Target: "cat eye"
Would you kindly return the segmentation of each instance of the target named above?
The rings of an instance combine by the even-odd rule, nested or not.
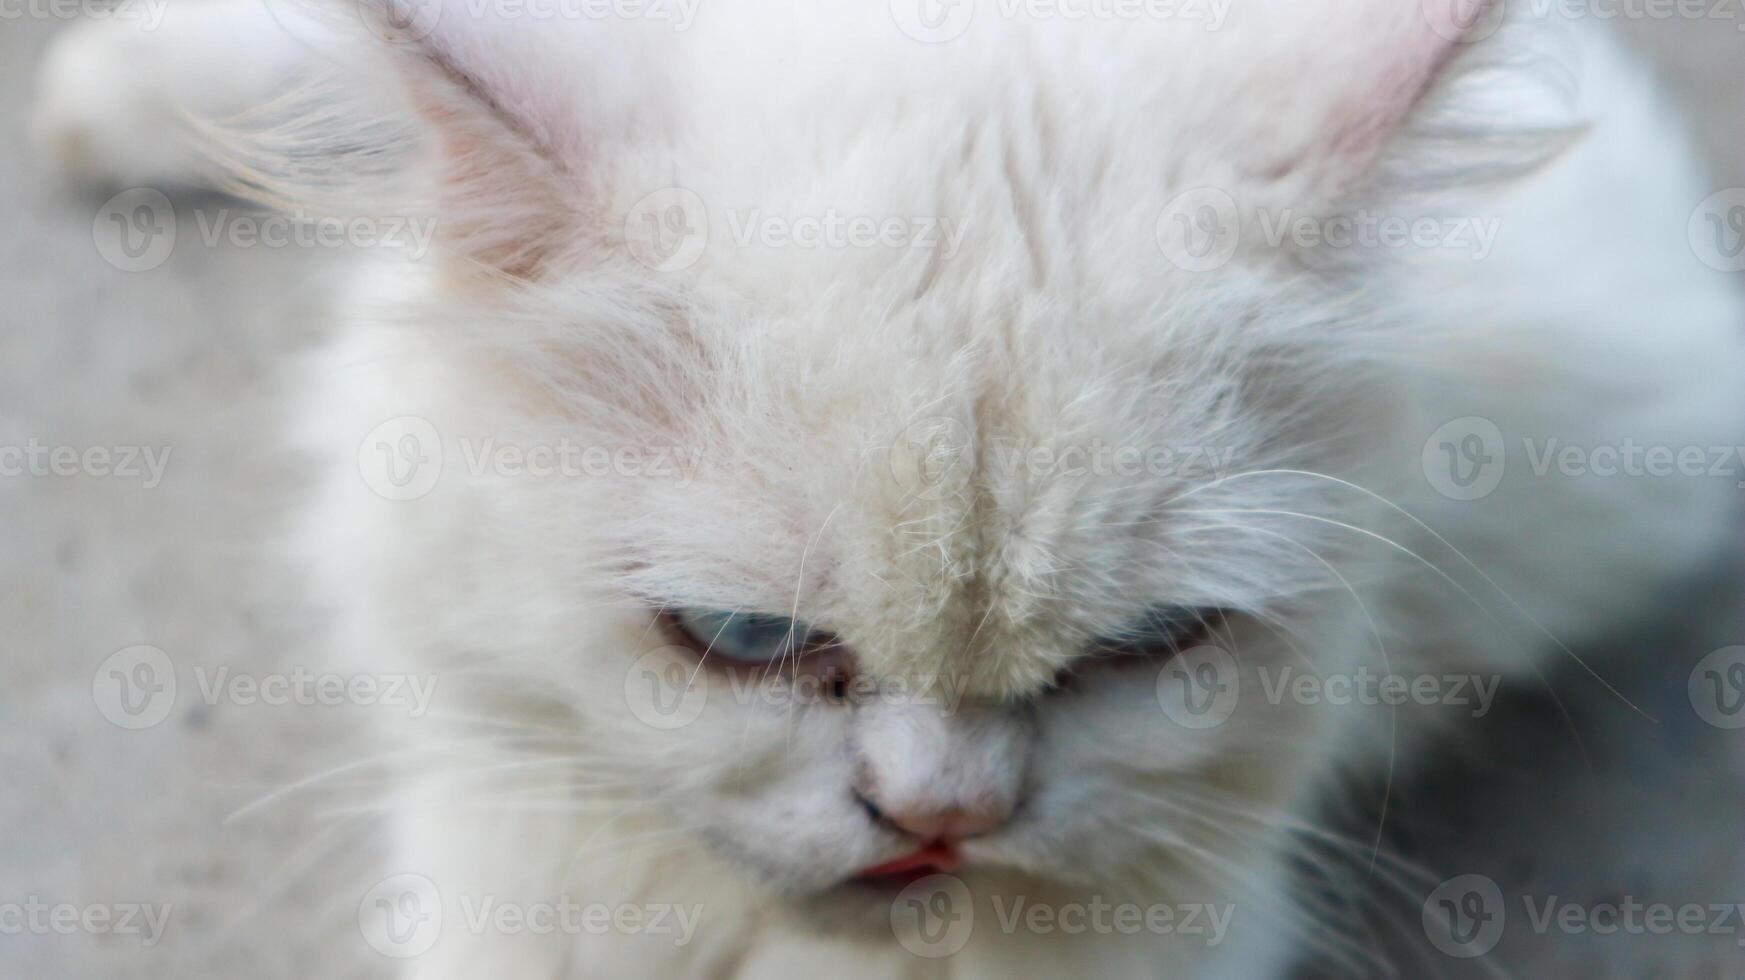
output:
[[[768,614],[679,608],[666,610],[662,616],[669,630],[706,661],[716,661],[728,666],[763,666],[776,667],[808,658],[839,645],[834,636],[791,618]]]
[[[1217,608],[1159,606],[1152,609],[1116,633],[1098,638],[1092,645],[1091,652],[1098,657],[1124,657],[1171,658],[1201,642],[1228,618],[1228,612]]]

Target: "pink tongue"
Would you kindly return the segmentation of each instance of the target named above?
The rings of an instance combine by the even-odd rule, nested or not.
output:
[[[858,876],[864,878],[914,875],[918,872],[948,872],[956,870],[962,862],[953,847],[946,843],[936,841],[911,854],[880,865],[862,870]]]

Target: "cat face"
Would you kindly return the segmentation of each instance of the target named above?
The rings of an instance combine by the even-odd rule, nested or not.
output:
[[[1245,203],[1326,205],[1329,189],[1353,178],[1409,104],[1339,88],[1290,93],[1287,118],[1319,125],[1248,145],[1277,106],[1222,102],[1232,119],[1191,104],[1189,83],[1229,77],[1229,41],[1010,24],[944,61],[897,34],[868,43],[862,8],[837,22],[806,23],[808,47],[770,23],[700,29],[679,41],[475,37],[439,30],[426,42],[439,69],[414,78],[414,101],[435,102],[454,166],[441,178],[460,247],[522,281],[469,288],[497,388],[488,434],[508,440],[559,438],[641,460],[667,450],[695,467],[486,488],[515,584],[515,621],[481,630],[515,651],[494,664],[577,716],[600,790],[650,808],[758,889],[816,911],[879,905],[907,870],[949,869],[974,882],[1038,881],[1202,900],[1237,887],[1220,869],[1269,838],[1269,813],[1326,763],[1327,711],[1263,697],[1255,672],[1297,662],[1319,670],[1367,655],[1350,581],[1373,498],[1351,486],[1388,469],[1389,386],[1336,339],[1353,312],[1349,294],[1257,249],[1193,269],[1162,247],[1174,201],[1214,178]],[[1372,42],[1321,53],[1337,68],[1389,49],[1387,79],[1424,81],[1445,52],[1415,13],[1362,22]],[[646,86],[548,88],[516,103],[515,71],[565,71],[608,49],[619,66],[641,49],[667,52]],[[1244,42],[1291,56],[1289,6],[1260,5]],[[771,44],[800,64],[804,87],[771,83]],[[508,93],[487,110],[458,108],[469,90]]]
[[[616,793],[649,804],[763,889],[835,917],[885,908],[892,891],[863,873],[946,839],[971,883],[1012,877],[1189,901],[1212,901],[1207,854],[1234,859],[1268,830],[1264,817],[1322,764],[1324,710],[1267,702],[1257,674],[1285,666],[1334,671],[1355,649],[1340,575],[1363,577],[1330,522],[1366,523],[1366,499],[1333,483],[1354,471],[1333,432],[1364,432],[1363,415],[1331,399],[1309,408],[1285,393],[1286,377],[1243,378],[1240,369],[1171,371],[1170,345],[1137,346],[1086,369],[1067,330],[1033,359],[986,341],[986,365],[967,357],[882,358],[850,340],[810,365],[801,351],[815,334],[752,333],[742,323],[690,344],[700,359],[733,350],[739,370],[700,370],[659,436],[616,433],[606,443],[695,447],[701,464],[688,479],[632,478],[525,492],[541,541],[520,541],[516,559],[550,571],[539,605],[555,610],[614,608],[610,625],[578,622],[561,660],[542,659],[538,675],[573,695],[591,753],[608,756]],[[907,336],[886,326],[886,346],[931,347],[937,328],[915,324]],[[572,514],[587,514],[588,534],[552,534]]]
[[[759,254],[711,246],[693,266],[690,286],[606,332],[589,313],[604,295],[630,308],[648,273],[633,268],[548,286],[538,319],[597,355],[555,370],[550,341],[523,351],[519,376],[558,377],[537,402],[566,406],[550,427],[585,445],[675,448],[695,469],[514,488],[517,561],[545,571],[516,577],[520,605],[552,610],[568,640],[537,662],[542,687],[570,692],[590,751],[616,779],[611,791],[652,807],[761,890],[836,919],[880,911],[907,876],[865,874],[944,840],[952,850],[932,863],[974,882],[1018,879],[1211,902],[1215,863],[1258,848],[1266,819],[1318,766],[1324,713],[1265,700],[1255,672],[1292,664],[1328,671],[1353,654],[1340,575],[1362,577],[1334,522],[1366,523],[1368,499],[1337,481],[1363,478],[1356,441],[1375,438],[1382,396],[1364,382],[1332,395],[1286,341],[1292,324],[1268,323],[1267,299],[1299,314],[1283,288],[1238,301],[1228,282],[1175,277],[1142,228],[1114,251],[1149,256],[1091,278],[1022,268],[1002,283],[981,283],[983,264],[874,250],[819,256]],[[999,228],[995,240],[1022,242],[1011,215],[993,206],[964,216]]]

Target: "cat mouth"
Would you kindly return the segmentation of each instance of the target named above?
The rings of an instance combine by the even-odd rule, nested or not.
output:
[[[851,882],[882,888],[902,888],[933,875],[955,872],[961,868],[963,861],[955,846],[946,841],[934,841],[916,851],[888,862],[864,869],[853,876]]]

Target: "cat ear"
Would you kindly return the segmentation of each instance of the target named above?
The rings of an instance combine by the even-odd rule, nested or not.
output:
[[[1376,165],[1398,144],[1416,115],[1449,109],[1445,93],[1475,65],[1488,61],[1490,40],[1505,15],[1503,0],[1259,0],[1232,11],[1230,34],[1248,39],[1241,80],[1233,91],[1235,124],[1224,123],[1233,136],[1225,149],[1242,168],[1241,179],[1266,182],[1298,203],[1335,198],[1371,176]],[[1460,153],[1461,147],[1442,144],[1441,154]]]
[[[442,0],[361,0],[374,33],[389,41],[410,104],[430,134],[438,237],[446,249],[508,276],[531,279],[566,259],[598,219],[603,190],[598,185],[601,156],[629,139],[650,117],[648,73],[635,66],[636,39],[606,23],[512,23]]]

